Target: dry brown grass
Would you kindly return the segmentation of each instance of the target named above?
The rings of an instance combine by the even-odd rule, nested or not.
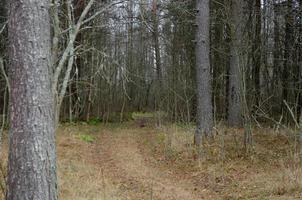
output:
[[[301,155],[297,150],[297,144],[292,134],[284,130],[276,134],[272,129],[257,129],[253,130],[254,136],[254,148],[252,153],[248,154],[245,152],[243,144],[243,130],[237,129],[228,129],[224,127],[219,127],[213,139],[206,139],[202,146],[201,155],[198,154],[199,150],[196,150],[192,145],[194,129],[190,127],[181,127],[173,125],[168,127],[164,127],[157,137],[158,143],[163,143],[153,148],[160,154],[165,154],[169,164],[166,166],[171,166],[178,167],[179,173],[190,174],[195,174],[196,185],[219,195],[218,199],[285,199],[302,199],[302,168]]]
[[[81,125],[83,126],[65,126],[60,128],[57,141],[58,151],[58,171],[60,194],[60,199],[69,200],[113,200],[117,199],[116,195],[117,193],[116,189],[105,177],[102,169],[99,165],[96,159],[96,146],[95,142],[91,143],[82,140],[80,136],[85,135],[94,135],[99,134],[99,129],[97,129],[93,126]]]
[[[85,125],[79,126],[63,126],[59,128],[57,139],[58,165],[59,198],[63,200],[116,200],[115,194],[117,194],[116,189],[109,181],[105,179],[101,169],[95,161],[95,144],[82,141],[79,136],[85,134],[95,134],[95,127],[89,127]],[[6,167],[7,147],[7,140],[5,140],[2,156],[2,165]],[[0,199],[4,199],[2,190]],[[0,179],[2,183],[4,179]]]
[[[243,138],[242,130],[219,127],[214,139],[204,141],[201,157],[199,157],[199,151],[192,145],[194,129],[190,127],[182,127],[175,125],[171,125],[160,128],[148,127],[141,128],[136,125],[130,124],[119,125],[119,127],[109,126],[89,126],[85,124],[80,125],[64,125],[59,128],[57,139],[58,153],[58,170],[60,194],[60,199],[67,200],[82,200],[149,199],[150,191],[160,191],[165,184],[171,184],[165,189],[173,191],[180,186],[175,184],[184,180],[182,184],[184,188],[183,192],[192,190],[197,199],[223,199],[227,200],[246,199],[264,200],[268,199],[275,200],[281,200],[302,199],[302,176],[301,159],[296,149],[296,144],[291,134],[281,130],[277,135],[270,129],[254,129],[254,152],[246,155],[242,144]],[[148,173],[135,172],[143,168],[134,164],[132,172],[126,169],[131,163],[131,152],[118,154],[120,150],[113,148],[103,156],[102,152],[109,141],[113,145],[117,145],[115,139],[117,135],[124,142],[121,147],[125,150],[130,149],[145,167],[148,167]],[[149,172],[154,179],[155,187],[150,189],[148,185],[143,186],[142,180]],[[6,166],[7,145],[5,141],[1,155],[2,165]],[[113,163],[105,164],[106,158],[111,155],[118,155]],[[96,140],[91,143],[83,140],[82,135],[90,135]],[[128,162],[122,167],[117,166],[122,162]],[[152,175],[152,171],[156,171],[157,175]],[[0,173],[0,179],[3,183],[3,177]],[[130,148],[126,145],[135,145]],[[106,169],[111,166],[115,169]],[[129,159],[122,156],[127,155]],[[131,136],[129,140],[125,140]]]

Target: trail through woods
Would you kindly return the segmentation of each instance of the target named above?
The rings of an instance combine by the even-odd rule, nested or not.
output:
[[[198,162],[187,143],[193,138],[183,138],[186,134],[181,130],[173,129],[169,130],[174,132],[171,152],[167,151],[165,144],[165,131],[151,127],[142,128],[132,124],[121,126],[92,126],[86,125],[64,126],[60,128],[57,140],[58,148],[58,163],[60,199],[69,200],[204,200],[226,200],[237,199],[260,200],[264,199],[273,200],[283,199],[292,200],[301,199],[302,173],[302,168],[284,153],[290,148],[283,137],[278,137],[261,133],[260,137],[255,136],[259,149],[253,158],[246,157],[234,148],[233,134],[228,138],[225,143],[228,154],[225,162],[219,162],[219,143],[212,143],[211,151],[207,153],[212,156],[205,162]],[[180,147],[188,148],[182,151]],[[3,149],[8,149],[6,144]]]
[[[157,166],[155,159],[152,162],[152,156],[145,155],[143,150],[139,148],[145,146],[140,142],[144,141],[141,137],[146,136],[133,132],[125,134],[115,134],[105,133],[99,140],[99,151],[98,158],[100,166],[103,170],[104,176],[113,182],[117,183],[119,186],[120,199],[142,199],[188,200],[203,199],[203,195],[194,191],[194,186],[190,181],[179,178],[169,170],[164,170]]]

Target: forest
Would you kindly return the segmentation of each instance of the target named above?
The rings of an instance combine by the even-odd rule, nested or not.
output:
[[[215,200],[302,200],[302,0],[0,0],[0,199],[7,200]]]

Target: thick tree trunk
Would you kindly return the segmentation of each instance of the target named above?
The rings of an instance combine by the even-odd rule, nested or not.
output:
[[[8,166],[7,195],[6,200],[57,200],[56,159],[55,143],[54,104],[54,99],[51,87],[51,80],[52,70],[50,53],[51,49],[50,23],[49,10],[50,2],[47,0],[33,0],[27,1],[11,0],[9,4],[10,11],[9,22],[9,53],[10,61],[9,74],[11,90],[10,115],[9,157]]]
[[[195,135],[195,144],[200,146],[201,140],[203,135],[210,135],[212,130],[213,124],[213,113],[212,96],[211,79],[210,56],[210,26],[209,22],[210,20],[209,5],[209,0],[197,0],[196,8],[197,10],[197,16],[196,18],[198,27],[196,34],[196,54],[197,88],[197,129]]]

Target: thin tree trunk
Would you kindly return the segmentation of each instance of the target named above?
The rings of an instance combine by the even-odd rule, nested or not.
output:
[[[229,111],[229,118],[228,118],[230,126],[242,126],[242,121],[244,125],[244,141],[245,147],[247,152],[250,152],[252,145],[252,135],[251,120],[250,113],[247,100],[247,83],[246,72],[248,61],[248,55],[246,50],[248,47],[248,43],[244,36],[244,27],[247,22],[246,20],[246,10],[248,1],[244,0],[239,2],[236,0],[232,0],[231,16],[233,29],[232,34],[230,69],[230,76]]]
[[[9,5],[10,11],[8,33],[9,31],[9,53],[10,61],[9,74],[11,90],[10,103],[10,125],[9,148],[8,174],[7,187],[7,200],[57,200],[56,159],[55,143],[54,104],[54,99],[51,84],[52,67],[51,64],[51,38],[50,33],[49,0],[35,0],[27,1],[11,0]]]
[[[300,22],[298,29],[298,54],[297,52],[298,58],[297,62],[298,74],[298,93],[298,97],[297,114],[297,120],[301,125],[302,103],[302,83],[301,85],[302,77],[302,25]],[[302,16],[302,0],[300,0],[299,3],[299,12],[298,12],[300,19]],[[302,133],[301,135],[301,140],[302,138]]]
[[[161,60],[160,50],[159,37],[159,23],[158,14],[158,9],[157,4],[158,4],[157,0],[153,0],[153,10],[152,8],[153,14],[153,37],[154,41],[155,57],[156,63],[157,77],[160,85],[161,87],[162,81],[162,77]]]
[[[235,0],[232,1],[231,16],[231,24],[232,28],[231,32],[230,57],[229,81],[228,100],[228,121],[229,125],[234,126],[242,126],[242,119],[241,115],[242,111],[240,99],[240,61],[240,45],[242,38],[242,28],[241,30],[242,22],[240,17],[242,10],[240,3]]]
[[[255,0],[254,6],[255,12],[255,39],[253,45],[253,70],[254,68],[253,74],[254,78],[255,98],[255,105],[259,107],[261,93],[260,88],[260,78],[261,58],[261,0]]]
[[[285,31],[284,48],[285,46],[284,53],[284,63],[282,75],[282,97],[281,102],[282,106],[282,110],[285,114],[285,120],[289,121],[290,116],[290,112],[289,114],[288,109],[283,103],[285,101],[291,101],[290,98],[290,86],[291,88],[290,81],[289,81],[293,72],[293,47],[294,43],[293,26],[294,21],[293,10],[293,2],[292,0],[288,0],[287,3],[287,12],[285,18]]]
[[[156,90],[155,99],[155,108],[156,110],[160,110],[162,108],[163,104],[162,100],[163,92],[163,88],[162,71],[161,59],[160,46],[159,26],[158,5],[158,1],[160,0],[153,0],[152,3],[152,13],[153,27],[152,33],[154,45],[155,57],[155,62],[157,78],[156,87],[160,88],[162,89]]]

